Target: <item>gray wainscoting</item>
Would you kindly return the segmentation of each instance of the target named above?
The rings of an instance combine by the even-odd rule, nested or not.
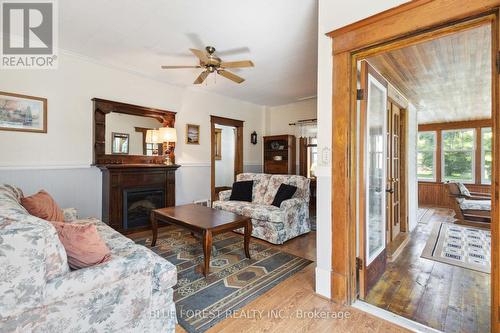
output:
[[[0,169],[0,184],[12,184],[22,189],[25,195],[31,195],[43,189],[50,193],[62,208],[73,207],[78,209],[80,217],[88,217],[90,216],[100,218],[101,214],[102,193],[101,192],[101,174],[100,170],[94,167],[83,167],[79,168],[32,169]]]

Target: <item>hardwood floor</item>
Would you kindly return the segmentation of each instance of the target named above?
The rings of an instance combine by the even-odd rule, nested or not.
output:
[[[490,275],[464,268],[422,258],[420,256],[434,224],[447,219],[450,213],[445,209],[438,209],[427,224],[420,223],[412,233],[408,244],[396,260],[388,264],[385,273],[369,293],[366,302],[423,324],[445,332],[476,332],[481,333],[490,331]]]
[[[337,305],[314,293],[315,264],[313,263],[301,271],[295,274],[242,308],[238,313],[250,315],[228,318],[211,328],[207,333],[224,332],[222,333],[245,332],[340,332],[345,333],[370,332],[410,332],[395,325],[356,309]],[[312,232],[291,240],[280,246],[272,245],[266,242],[252,238],[251,242],[259,242],[276,247],[282,250],[314,261],[316,256],[316,232]],[[133,239],[144,235],[149,232],[143,232],[128,236]],[[181,326],[177,325],[176,332],[186,332]],[[307,314],[308,318],[301,318],[301,314]],[[344,315],[343,319],[333,318]],[[329,318],[317,318],[323,315]]]

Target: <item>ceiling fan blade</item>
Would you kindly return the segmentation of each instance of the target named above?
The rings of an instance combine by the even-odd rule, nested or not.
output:
[[[207,63],[209,60],[207,55],[204,51],[196,49],[190,49],[190,51],[204,63]]]
[[[240,61],[226,62],[222,62],[220,66],[223,68],[235,68],[250,67],[254,67],[254,66],[253,62],[249,60],[244,60],[246,61]]]
[[[210,73],[210,72],[206,70],[202,72],[197,78],[194,82],[194,84],[200,84],[204,82],[204,81]]]
[[[246,80],[245,79],[234,74],[230,72],[223,70],[218,70],[217,73],[222,76],[237,83],[241,83]]]
[[[201,68],[201,66],[161,66],[162,69],[176,69],[193,68]]]

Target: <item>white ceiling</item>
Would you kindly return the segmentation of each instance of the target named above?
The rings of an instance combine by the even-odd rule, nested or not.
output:
[[[205,90],[262,105],[277,105],[295,102],[300,98],[316,95],[317,61],[317,0],[214,0],[210,1],[196,0],[86,0],[82,1],[59,1],[60,35],[60,48],[129,70],[136,71],[158,80],[181,86],[191,86],[200,71],[191,69],[161,70],[160,65],[197,65],[197,59],[187,50],[212,45],[219,51],[218,55],[225,61],[250,59],[256,64],[254,68],[233,70],[247,80],[239,85],[219,76],[211,75],[201,87]]]

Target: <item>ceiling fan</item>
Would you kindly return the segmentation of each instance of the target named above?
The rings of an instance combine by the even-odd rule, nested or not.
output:
[[[199,84],[203,83],[210,73],[216,73],[228,79],[237,83],[242,83],[245,79],[233,73],[226,70],[228,68],[234,68],[253,67],[254,65],[252,61],[248,60],[240,61],[224,62],[218,57],[215,54],[216,49],[211,46],[207,46],[204,51],[196,49],[189,49],[199,60],[200,64],[196,66],[161,66],[162,69],[173,69],[196,68],[204,68],[204,70],[197,78],[194,82],[194,84]]]

